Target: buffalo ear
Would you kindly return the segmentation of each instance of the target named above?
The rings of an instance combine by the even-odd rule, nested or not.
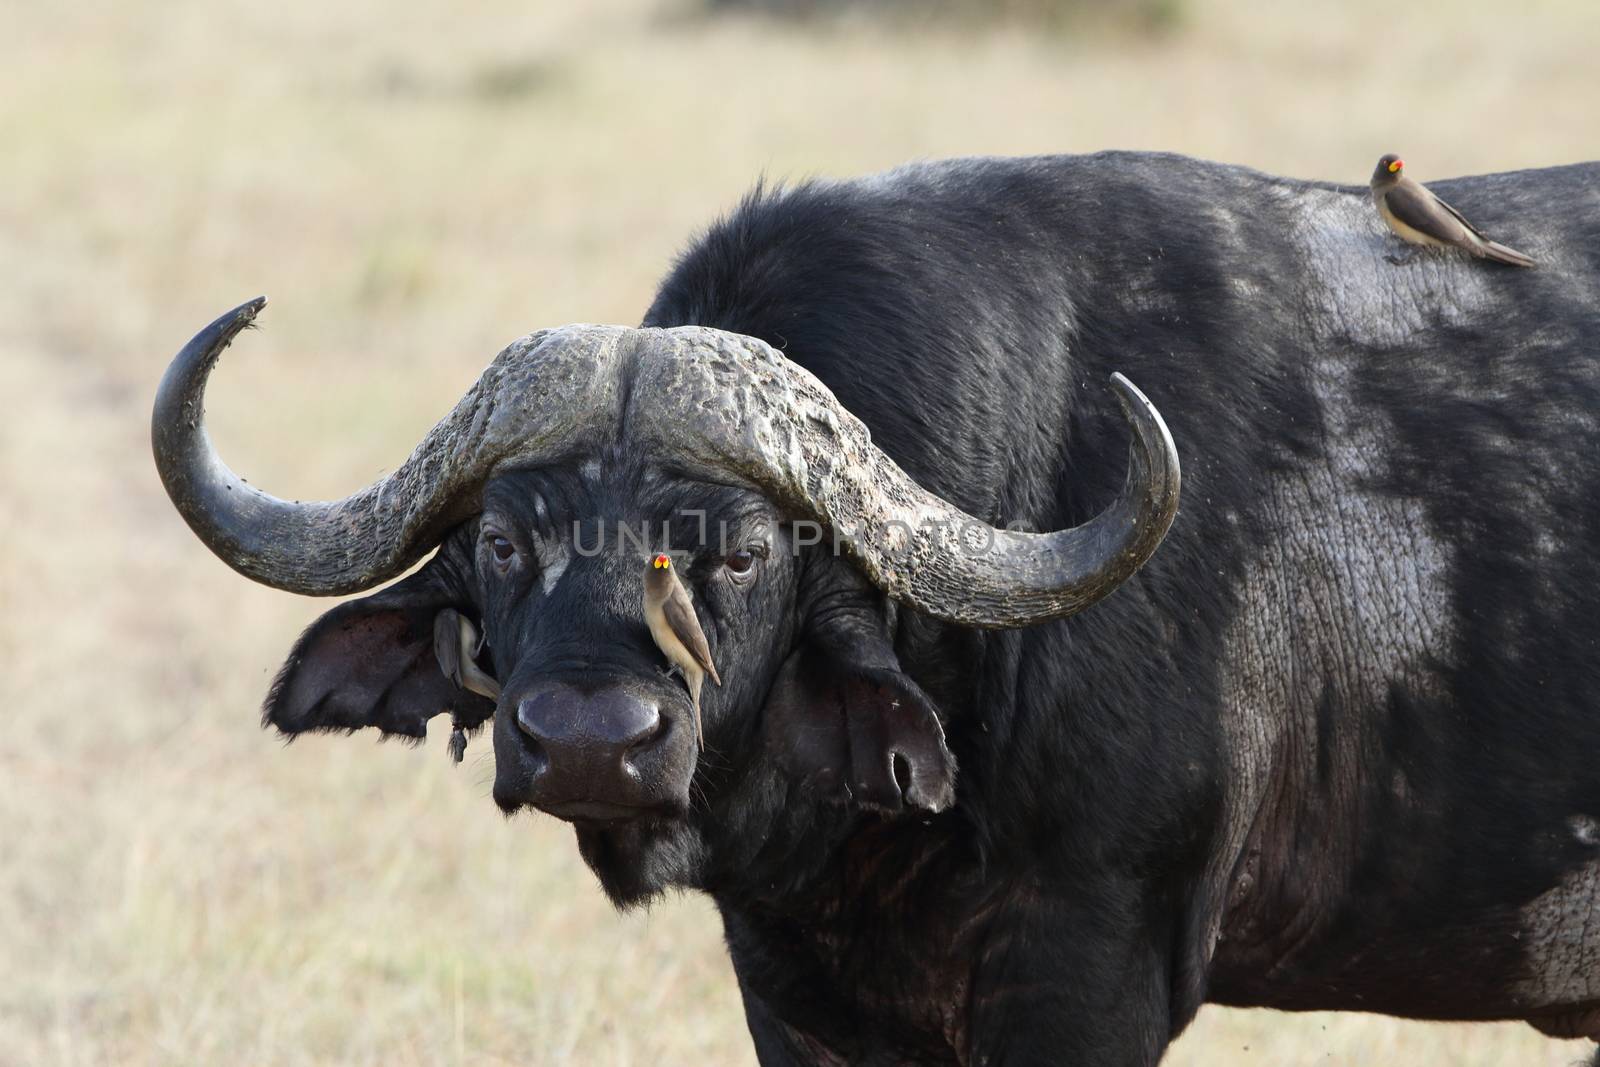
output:
[[[396,586],[361,600],[344,603],[326,613],[301,635],[280,671],[264,703],[263,722],[291,736],[307,731],[350,731],[375,726],[385,734],[423,739],[429,718],[449,710],[463,728],[475,727],[494,714],[494,703],[457,685],[435,653],[435,622],[441,611],[454,611],[448,597],[426,568]]]
[[[932,703],[916,683],[899,669],[885,640],[881,649],[862,648],[880,639],[806,642],[784,663],[769,697],[765,713],[768,743],[782,766],[829,798],[891,813],[911,807],[937,813],[953,804],[956,767]]]

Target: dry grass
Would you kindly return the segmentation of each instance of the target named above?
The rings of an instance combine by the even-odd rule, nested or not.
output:
[[[166,505],[146,453],[147,402],[166,359],[197,326],[241,299],[268,290],[275,307],[226,363],[210,406],[221,447],[252,479],[294,497],[343,492],[397,460],[503,342],[531,328],[572,320],[635,321],[673,250],[759,174],[859,173],[916,157],[1137,146],[1175,149],[1301,175],[1361,180],[1381,150],[1402,148],[1419,177],[1551,163],[1592,155],[1600,29],[1590,0],[1545,0],[1512,12],[1498,0],[1460,0],[1447,10],[1363,0],[1341,8],[1198,1],[1174,37],[1030,38],[1020,30],[811,29],[659,13],[644,0],[565,5],[489,0],[474,6],[173,0],[145,5],[12,4],[0,42],[0,398],[0,695],[9,711],[0,766],[0,1064],[747,1063],[752,1056],[712,911],[694,898],[619,918],[603,903],[559,824],[498,818],[488,800],[487,743],[452,771],[437,737],[424,751],[360,740],[311,739],[283,750],[254,723],[268,674],[318,605],[248,585],[205,554]],[[1433,1026],[1354,1016],[1292,1017],[1210,1009],[1176,1048],[1172,1064],[1569,1064],[1582,1052],[1518,1026]]]

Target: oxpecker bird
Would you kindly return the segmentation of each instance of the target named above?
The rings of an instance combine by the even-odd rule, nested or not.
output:
[[[703,749],[704,745],[701,726],[700,699],[704,678],[708,675],[716,685],[721,683],[687,588],[679,579],[667,554],[659,553],[652,557],[645,576],[643,602],[645,618],[654,642],[674,667],[681,672],[688,686],[693,707],[696,736]]]
[[[1420,246],[1453,247],[1464,250],[1476,257],[1521,267],[1533,267],[1536,261],[1523,253],[1489,239],[1455,209],[1420,184],[1403,174],[1404,161],[1396,154],[1386,154],[1380,158],[1371,179],[1371,190],[1378,212],[1389,227],[1406,242]]]
[[[467,617],[452,609],[444,609],[435,616],[434,649],[441,670],[456,686],[497,702],[501,693],[501,687],[497,680],[482,670],[476,661],[483,649],[483,643],[474,625]],[[451,758],[457,764],[462,762],[466,745],[465,728],[453,713],[449,750]]]

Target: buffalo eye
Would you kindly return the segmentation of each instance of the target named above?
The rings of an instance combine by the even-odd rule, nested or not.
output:
[[[498,533],[491,531],[485,531],[482,540],[496,569],[500,571],[506,571],[515,560],[518,553],[515,545],[510,539]]]
[[[752,576],[757,555],[749,549],[741,549],[729,555],[724,562],[724,566],[735,581],[746,581]]]

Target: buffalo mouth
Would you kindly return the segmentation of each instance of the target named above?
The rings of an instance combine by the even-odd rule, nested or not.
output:
[[[652,824],[670,821],[682,817],[689,809],[685,800],[641,798],[636,802],[592,796],[558,797],[534,797],[519,789],[495,788],[493,798],[504,814],[509,816],[525,809],[536,811],[575,825],[599,828],[616,827],[626,824]]]
[[[589,797],[578,797],[562,799],[534,799],[515,791],[495,790],[494,801],[508,817],[525,809],[539,812],[580,827],[606,828],[632,824],[651,824],[670,821],[687,813],[687,804],[659,801],[632,803]]]
[[[578,825],[590,825],[605,826],[659,818],[670,814],[670,809],[661,805],[637,806],[597,800],[582,799],[538,804],[538,809],[565,821]]]

